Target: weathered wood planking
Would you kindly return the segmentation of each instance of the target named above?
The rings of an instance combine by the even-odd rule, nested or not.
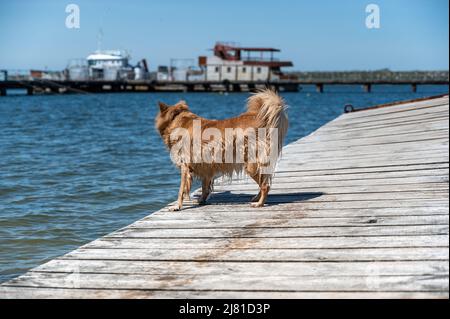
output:
[[[449,96],[342,115],[312,134],[285,147],[266,206],[259,209],[251,208],[247,202],[258,189],[249,179],[236,180],[232,184],[217,182],[209,205],[200,207],[190,202],[182,212],[169,212],[166,207],[130,225],[38,267],[0,286],[0,298],[398,298],[448,298],[449,290],[449,172],[448,157]]]

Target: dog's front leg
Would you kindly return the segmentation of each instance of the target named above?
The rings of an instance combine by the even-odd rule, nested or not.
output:
[[[187,166],[186,165],[182,165],[180,170],[181,172],[181,178],[179,191],[178,196],[177,204],[169,208],[170,211],[177,211],[181,210],[183,202],[183,198],[186,191],[186,188],[187,178],[189,178],[189,170]]]

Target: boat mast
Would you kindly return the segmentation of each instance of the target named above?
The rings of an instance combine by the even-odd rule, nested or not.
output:
[[[100,52],[101,50],[103,35],[103,33],[102,28],[99,28],[99,31],[97,35],[97,51]]]

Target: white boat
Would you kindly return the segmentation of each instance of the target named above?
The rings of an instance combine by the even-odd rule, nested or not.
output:
[[[86,58],[88,66],[89,72],[89,78],[96,80],[106,80],[113,81],[121,79],[125,79],[129,78],[131,73],[133,72],[133,68],[129,65],[129,61],[130,57],[125,51],[117,50],[103,50],[105,51],[98,50],[91,54]]]
[[[68,68],[69,79],[78,81],[89,80],[96,80],[113,81],[129,79],[134,79],[138,80],[145,79],[148,73],[148,68],[145,59],[141,61],[135,66],[130,65],[130,56],[126,51],[120,50],[97,50],[83,59],[76,59],[69,61]]]

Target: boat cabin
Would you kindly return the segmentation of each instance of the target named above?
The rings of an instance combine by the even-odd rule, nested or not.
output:
[[[263,81],[275,81],[283,79],[282,67],[293,67],[292,61],[281,61],[273,55],[281,51],[275,48],[253,47],[243,47],[230,43],[218,42],[214,48],[214,55],[210,57],[199,57],[199,65],[204,71],[206,81]]]

